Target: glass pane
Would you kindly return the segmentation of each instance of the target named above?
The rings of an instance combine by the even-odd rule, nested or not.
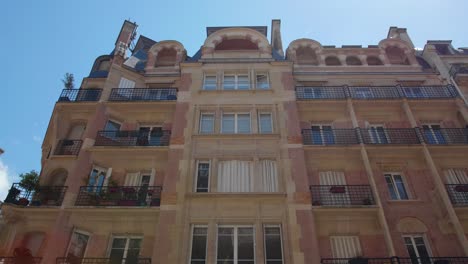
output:
[[[130,249],[140,249],[141,244],[142,240],[140,239],[130,239],[129,246]]]
[[[250,88],[248,76],[246,75],[239,75],[238,78],[238,89],[241,90],[245,90]]]
[[[207,235],[206,237],[207,232],[207,228],[199,227],[197,227],[193,229],[192,247],[191,260],[192,261],[204,261],[206,257],[206,249]]]
[[[248,114],[238,114],[238,133],[250,133],[250,115]]]
[[[123,259],[124,253],[124,249],[118,249],[112,248],[110,255],[110,260],[112,264],[116,264],[118,263],[120,264],[122,259]]]
[[[257,76],[256,74],[257,89],[269,89],[269,85],[267,75],[263,74],[258,74]]]
[[[204,84],[203,89],[206,90],[216,90],[216,76],[205,76]]]
[[[223,81],[223,89],[228,90],[234,90],[235,88],[235,76],[233,76],[225,75]]]
[[[233,228],[218,228],[218,238],[217,253],[217,257],[218,263],[233,263],[234,257],[234,241]]]
[[[202,114],[201,118],[200,131],[202,133],[213,133],[214,131],[214,115],[210,114]]]
[[[112,246],[113,250],[115,248],[119,248],[123,249],[125,248],[127,239],[125,238],[114,238],[113,241]]]
[[[73,257],[80,258],[84,257],[84,255],[89,238],[89,236],[80,233],[74,232],[70,241],[69,251],[68,252],[67,257]]]
[[[116,131],[120,130],[120,124],[117,123],[109,120],[110,121],[107,121],[106,125],[104,130],[109,131]]]
[[[222,121],[222,133],[234,133],[235,131],[235,115],[233,114],[223,114]]]
[[[270,228],[265,228],[265,243],[266,261],[270,260],[281,261],[278,263],[281,263],[282,257],[281,240],[280,231],[279,227],[268,227]]]
[[[271,114],[260,114],[260,132],[263,133],[272,133],[272,129]]]
[[[238,259],[241,260],[254,260],[254,247],[253,234],[243,235],[240,233],[240,229],[239,228],[238,245]]]
[[[394,175],[394,179],[396,187],[398,191],[398,193],[400,197],[400,199],[405,200],[409,199],[408,198],[408,197],[403,181],[401,176],[399,175]]]
[[[197,181],[197,192],[206,192],[208,191],[209,175],[209,163],[200,163],[198,164]]]
[[[393,183],[393,179],[392,181],[391,175],[385,175],[385,181],[386,179],[388,189],[392,200],[398,200],[398,196],[397,196]]]

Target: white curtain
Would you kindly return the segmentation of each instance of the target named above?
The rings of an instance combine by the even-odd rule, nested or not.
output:
[[[134,88],[135,86],[135,82],[131,80],[127,79],[123,77],[120,80],[118,89],[119,88]]]
[[[329,188],[321,187],[320,190],[320,197],[322,205],[335,206],[349,205],[351,203],[348,190],[343,193],[334,193],[330,192]],[[343,171],[324,171],[319,173],[320,185],[346,185],[345,175]]]
[[[127,186],[139,186],[141,182],[141,173],[139,172],[136,172],[132,173],[128,173],[126,174],[125,183],[124,185]]]
[[[346,182],[344,172],[340,171],[321,171],[323,172],[319,172],[320,185],[346,185]]]
[[[220,161],[218,164],[218,192],[253,192],[253,161],[248,161],[232,160],[230,161]]]
[[[332,250],[333,258],[351,258],[359,256],[361,256],[362,253],[358,236],[331,236],[330,239]]]
[[[261,160],[259,163],[259,168],[260,186],[259,191],[264,192],[278,192],[278,179],[277,166],[276,161],[270,160]]]
[[[447,180],[447,184],[468,184],[468,177],[466,173],[465,169],[448,169],[443,171],[445,175]]]

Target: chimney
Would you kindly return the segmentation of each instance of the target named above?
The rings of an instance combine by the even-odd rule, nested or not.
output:
[[[284,57],[284,53],[282,45],[281,32],[280,30],[281,20],[277,19],[273,19],[275,20],[272,20],[271,33],[271,43],[273,50],[274,50],[279,54]]]
[[[138,25],[135,23],[125,20],[123,24],[117,39],[115,43],[114,55],[120,56],[125,59],[127,50],[135,36]]]
[[[387,38],[394,38],[402,40],[410,45],[410,47],[414,49],[414,46],[407,32],[407,28],[390,27],[388,33]]]

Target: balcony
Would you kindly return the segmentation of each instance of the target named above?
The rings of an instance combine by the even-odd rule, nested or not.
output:
[[[38,257],[23,256],[21,257],[0,257],[0,264],[18,264],[22,263],[33,264],[40,264],[42,260],[42,258]]]
[[[458,74],[463,74],[468,76],[468,64],[453,64],[450,69],[449,73],[451,77],[456,78]]]
[[[468,206],[468,184],[446,184],[446,189],[451,201],[453,205]]]
[[[90,102],[99,101],[102,91],[102,89],[63,89],[61,94],[58,100],[58,102]]]
[[[82,142],[82,140],[71,140],[65,139],[63,140],[59,140],[59,141],[56,148],[54,152],[54,155],[67,155],[76,156],[78,155],[81,148]]]
[[[315,100],[326,99],[343,100],[348,98],[360,100],[397,99],[403,98],[412,99],[440,99],[455,98],[459,96],[455,88],[450,85],[445,86],[417,86],[413,87],[391,86],[333,86],[311,87],[296,87],[296,98],[299,100]]]
[[[395,257],[381,258],[368,258],[364,257],[346,258],[327,258],[321,259],[321,264],[468,264],[468,257],[427,257],[417,258],[399,257]]]
[[[304,145],[351,145],[360,143],[355,129],[328,129],[324,128],[322,129],[303,129],[302,131],[303,141]]]
[[[96,138],[95,142],[95,146],[168,146],[170,139],[171,130],[158,130],[153,132],[143,131],[99,131]]]
[[[366,206],[375,205],[375,203],[370,185],[311,185],[310,189],[312,197],[312,206],[348,207],[361,206]]]
[[[324,264],[396,264],[394,263],[393,262],[393,258],[372,258],[360,257],[356,257],[354,258],[325,258],[321,259],[321,263]]]
[[[56,264],[151,264],[151,258],[96,258],[75,258],[77,257],[72,258],[68,257],[69,258],[57,258],[56,260]]]
[[[111,92],[109,99],[109,101],[127,102],[130,101],[173,101],[177,100],[177,88],[114,88]]]
[[[101,186],[97,187],[91,186],[81,186],[75,204],[77,206],[124,206],[137,207],[160,206],[161,191],[163,187],[159,186]]]
[[[6,198],[4,202],[22,206],[29,206],[33,207],[46,206],[61,206],[64,197],[68,186],[39,186],[33,190],[29,190],[25,188],[18,183],[14,183],[8,193]]]
[[[468,128],[421,128],[421,133],[424,140],[427,144],[434,145],[438,145],[461,144],[468,144]]]
[[[415,129],[411,128],[392,128],[374,127],[376,128],[360,129],[362,138],[365,144],[377,145],[396,144],[404,145],[417,144],[421,144],[417,133]]]

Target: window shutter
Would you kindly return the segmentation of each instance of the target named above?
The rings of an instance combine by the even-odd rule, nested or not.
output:
[[[106,174],[104,182],[104,186],[107,186],[108,184],[108,182],[111,176],[112,170],[112,168],[108,168]]]
[[[259,169],[260,173],[259,174],[261,178],[260,183],[261,184],[259,189],[263,192],[277,192],[278,190],[278,185],[277,166],[276,161],[270,160],[263,160],[259,162]]]
[[[117,88],[134,88],[135,86],[135,82],[131,80],[127,79],[123,77],[120,80],[119,87]]]
[[[446,177],[447,183],[448,184],[468,184],[468,177],[465,170],[463,169],[448,169],[443,171]]]
[[[127,173],[125,180],[125,186],[139,186],[141,182],[141,176],[140,172],[136,172],[132,173]]]
[[[333,258],[351,258],[362,255],[362,253],[358,236],[331,236],[330,238],[332,250]]]

